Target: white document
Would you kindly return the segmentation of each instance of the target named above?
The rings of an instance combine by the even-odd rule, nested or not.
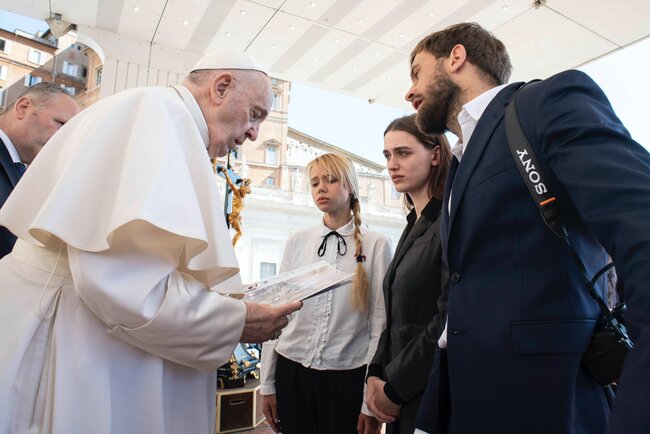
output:
[[[256,303],[275,305],[298,300],[303,300],[349,283],[353,280],[354,273],[347,273],[338,270],[324,261],[314,263],[291,270],[244,287],[244,301],[250,301]]]

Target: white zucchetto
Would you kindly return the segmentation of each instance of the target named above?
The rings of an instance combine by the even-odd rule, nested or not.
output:
[[[231,50],[218,50],[203,55],[192,68],[190,72],[201,70],[233,69],[242,70],[253,70],[261,72],[268,75],[264,68],[260,65],[251,57],[247,54],[242,52]]]

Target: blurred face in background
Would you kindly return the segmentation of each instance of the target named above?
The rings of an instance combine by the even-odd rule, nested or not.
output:
[[[58,94],[44,98],[36,99],[28,97],[19,98],[16,102],[14,109],[18,127],[12,140],[20,156],[22,162],[30,164],[46,143],[61,127],[80,111],[79,107],[75,101],[67,95]]]

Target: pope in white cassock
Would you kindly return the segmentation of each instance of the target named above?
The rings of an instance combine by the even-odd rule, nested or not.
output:
[[[206,434],[214,432],[216,376],[213,371],[226,361],[237,342],[259,342],[274,338],[287,323],[287,315],[301,306],[299,302],[273,307],[242,302],[208,290],[239,271],[222,212],[222,204],[208,157],[222,156],[248,138],[254,141],[273,101],[269,80],[247,55],[223,52],[204,56],[180,87],[130,89],[101,101],[81,112],[56,133],[37,157],[0,212],[0,222],[19,238],[14,250],[0,262],[0,433],[113,434]]]

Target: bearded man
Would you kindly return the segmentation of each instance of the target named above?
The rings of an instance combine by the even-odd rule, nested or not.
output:
[[[442,248],[449,272],[446,326],[438,342],[438,354],[420,410],[419,432],[459,434],[489,433],[510,434],[604,434],[608,432],[617,434],[650,432],[650,415],[642,403],[650,402],[650,283],[650,154],[631,138],[602,91],[585,73],[568,70],[522,88],[522,83],[507,84],[512,67],[505,47],[495,36],[475,23],[461,23],[429,35],[410,53],[412,86],[405,97],[417,111],[418,127],[428,133],[453,132],[458,138],[446,184],[441,230]],[[611,389],[601,387],[581,363],[601,314],[598,304],[590,295],[571,248],[545,225],[507,145],[504,111],[520,88],[516,111],[525,134],[545,172],[561,209],[571,245],[586,267],[589,279],[606,264],[610,253],[623,284],[630,335],[636,345],[626,359],[610,419]],[[601,281],[596,286],[603,296],[607,287]]]

